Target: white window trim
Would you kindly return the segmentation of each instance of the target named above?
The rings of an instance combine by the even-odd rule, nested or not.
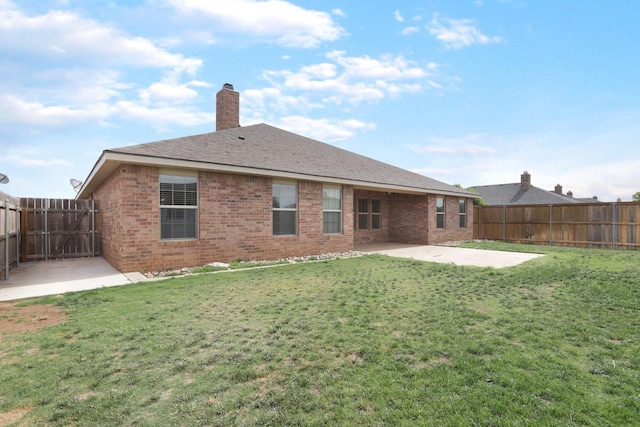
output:
[[[467,199],[460,199],[459,202],[459,208],[460,206],[460,202],[464,202],[464,208],[465,208],[464,212],[459,212],[460,217],[459,222],[459,228],[468,228],[467,213],[468,207],[468,203]],[[462,218],[464,218],[464,226],[460,226],[460,221],[461,223]]]
[[[160,169],[158,174],[157,197],[159,209],[158,226],[158,238],[162,241],[178,241],[199,240],[199,209],[200,187],[198,172],[191,172],[168,169]],[[161,176],[173,176],[194,178],[196,182],[196,206],[163,205],[161,202]],[[195,210],[195,237],[186,237],[172,238],[162,237],[162,225],[161,210],[164,209],[172,209]]]
[[[442,196],[443,197],[436,197],[436,229],[446,229],[446,197]],[[438,202],[437,204],[438,199],[442,199],[443,203],[442,204],[442,212],[438,212]],[[442,227],[438,227],[438,220],[441,215],[442,217]]]
[[[271,216],[272,226],[272,237],[286,237],[297,236],[299,232],[299,217],[298,213],[299,201],[299,186],[297,181],[278,180],[274,180],[272,183],[272,198],[273,196],[273,187],[276,185],[288,185],[296,187],[296,208],[274,208],[272,205],[272,212]],[[293,234],[275,234],[273,231],[273,212],[295,212],[295,229]]]
[[[338,234],[343,234],[343,216],[342,212],[343,208],[343,191],[341,186],[329,185],[324,185],[323,188],[323,234],[327,235]],[[340,193],[340,209],[337,210],[333,209],[324,209],[324,189],[329,189],[338,190]],[[330,232],[328,233],[324,231],[324,212],[331,213],[339,213],[340,215],[339,227],[339,231],[335,232]]]

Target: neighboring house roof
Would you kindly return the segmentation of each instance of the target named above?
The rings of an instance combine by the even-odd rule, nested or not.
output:
[[[527,189],[523,189],[520,183],[505,184],[478,186],[472,187],[482,198],[488,205],[543,204],[581,203],[580,199],[575,199],[568,196],[562,195],[536,187],[532,186]]]
[[[471,188],[477,192],[488,205],[522,205],[545,204],[564,204],[587,203],[596,203],[598,202],[596,197],[590,199],[578,198],[573,198],[573,193],[569,191],[566,195],[562,193],[562,187],[559,183],[552,192],[531,185],[531,176],[526,170],[521,176],[521,181],[517,183],[476,186]]]
[[[472,193],[451,185],[342,149],[265,124],[250,125],[215,132],[105,150],[78,193],[78,198],[86,197],[121,164],[143,164],[156,166],[194,169],[339,183],[384,191],[443,194],[464,197],[477,197]]]

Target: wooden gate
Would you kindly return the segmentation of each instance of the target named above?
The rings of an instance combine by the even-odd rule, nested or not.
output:
[[[21,199],[21,231],[22,235],[21,256],[22,261],[34,261],[61,258],[88,257],[101,255],[100,217],[97,202],[93,200],[23,198]]]

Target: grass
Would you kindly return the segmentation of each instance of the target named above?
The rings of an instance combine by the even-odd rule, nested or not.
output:
[[[284,426],[391,425],[408,426],[637,425],[640,415],[640,253],[491,243],[470,246],[546,253],[544,257],[507,269],[465,267],[375,256],[170,279],[165,281],[89,291],[34,300],[33,304],[58,304],[68,315],[66,322],[27,335],[5,336],[0,342],[0,414],[25,409],[15,425],[201,425]]]

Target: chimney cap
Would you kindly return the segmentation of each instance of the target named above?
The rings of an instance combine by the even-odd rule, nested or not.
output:
[[[234,88],[232,84],[230,83],[224,83],[223,85],[223,89],[234,90]]]

